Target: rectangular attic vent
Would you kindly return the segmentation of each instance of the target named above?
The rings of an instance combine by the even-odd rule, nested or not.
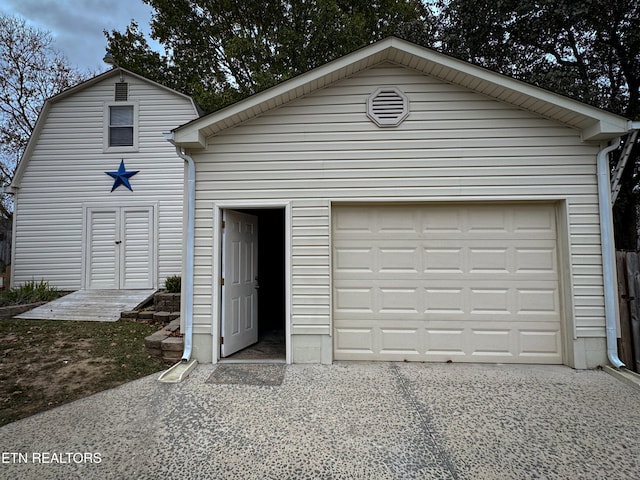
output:
[[[391,127],[399,125],[409,114],[409,104],[408,99],[397,87],[380,87],[368,98],[367,107],[367,114],[371,120],[380,127]]]
[[[120,82],[115,84],[115,101],[127,101],[128,99],[128,83],[122,82]]]

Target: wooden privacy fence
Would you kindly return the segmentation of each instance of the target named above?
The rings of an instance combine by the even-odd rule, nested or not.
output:
[[[620,336],[618,340],[619,356],[621,361],[626,364],[626,368],[640,373],[640,256],[638,252],[626,251],[617,251],[616,255],[620,318]]]

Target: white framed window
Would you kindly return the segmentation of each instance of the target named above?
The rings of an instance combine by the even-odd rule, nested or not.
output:
[[[114,152],[129,152],[138,150],[138,107],[136,103],[130,102],[119,102],[105,105],[105,134],[104,145],[105,151]]]

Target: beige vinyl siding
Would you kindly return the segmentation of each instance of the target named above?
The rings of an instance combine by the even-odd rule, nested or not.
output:
[[[193,104],[186,98],[147,82],[125,75],[125,81],[129,83],[129,100],[137,102],[139,149],[135,152],[104,152],[105,125],[104,121],[105,105],[114,101],[114,84],[119,77],[113,76],[51,103],[36,143],[22,176],[16,196],[16,222],[13,267],[13,285],[33,280],[46,279],[58,288],[73,290],[81,287],[83,272],[83,205],[154,205],[158,255],[156,283],[161,287],[164,277],[181,273],[184,163],[175,153],[175,148],[166,141],[162,134],[197,117]],[[133,193],[122,186],[110,193],[114,180],[104,172],[117,170],[122,158],[128,170],[140,170],[138,174],[131,178]]]
[[[212,285],[213,275],[217,274],[213,271],[213,251],[212,238],[213,212],[211,204],[200,206],[198,202],[196,204],[196,232],[206,230],[209,232],[209,236],[196,235],[195,239],[194,270],[193,315],[193,329],[194,333],[203,333],[210,334],[212,330],[211,322],[212,320]]]
[[[582,336],[604,336],[604,323],[595,162],[599,146],[581,143],[579,131],[523,110],[389,63],[366,70],[208,139],[207,151],[195,153],[198,173],[197,191],[196,270],[201,272],[195,306],[201,326],[211,321],[211,296],[205,295],[205,271],[210,267],[212,230],[207,220],[216,201],[244,201],[291,200],[293,220],[292,255],[292,333],[313,325],[330,327],[330,201],[393,201],[399,199],[425,202],[448,200],[468,201],[525,199],[546,200],[566,199],[570,219],[569,232],[577,335]],[[366,98],[379,86],[396,85],[410,100],[410,115],[399,127],[380,129],[365,116]]]
[[[330,300],[331,296],[330,279],[330,230],[328,201],[303,201],[296,202],[292,215],[292,293],[294,300],[292,304],[292,315],[294,319],[292,333],[298,333],[307,326],[313,326],[316,333],[329,334],[330,330],[327,320],[331,313]]]

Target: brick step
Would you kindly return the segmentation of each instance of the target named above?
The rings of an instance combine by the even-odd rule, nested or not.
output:
[[[179,331],[180,325],[180,320],[178,318],[173,320],[162,329],[150,335],[145,338],[145,348],[149,354],[154,356],[160,359],[164,362],[170,364],[178,362],[181,358],[184,347],[184,340],[182,336],[176,336],[175,333]]]

